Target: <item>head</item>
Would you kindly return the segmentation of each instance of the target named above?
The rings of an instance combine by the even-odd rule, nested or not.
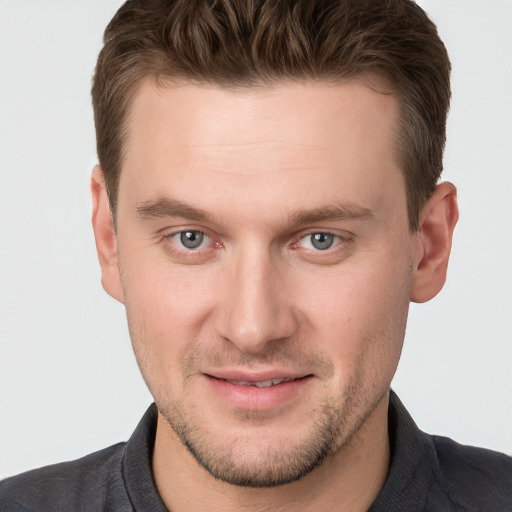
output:
[[[448,184],[436,185],[440,173],[449,95],[449,61],[434,26],[420,9],[411,1],[181,1],[127,1],[107,28],[94,80],[93,94],[100,166],[93,174],[93,221],[105,289],[126,306],[131,338],[139,366],[170,431],[212,476],[240,486],[273,486],[297,480],[366,435],[385,432],[387,393],[400,355],[410,300],[427,301],[442,288],[456,215],[455,190]]]
[[[103,48],[99,56],[92,91],[99,161],[105,177],[112,213],[116,214],[117,192],[125,148],[129,140],[129,114],[133,99],[142,81],[150,76],[158,84],[186,82],[217,85],[224,88],[258,88],[288,81],[312,80],[331,83],[354,77],[379,77],[380,93],[394,95],[399,106],[396,134],[396,150],[406,184],[409,221],[412,230],[417,229],[420,211],[434,190],[442,170],[446,120],[450,99],[450,61],[434,24],[413,0],[383,0],[365,1],[343,0],[256,1],[150,0],[142,2],[130,0],[121,7],[106,29]]]

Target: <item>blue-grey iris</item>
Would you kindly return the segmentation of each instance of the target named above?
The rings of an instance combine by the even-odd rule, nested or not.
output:
[[[198,231],[185,231],[180,234],[180,240],[184,247],[191,249],[195,249],[199,247],[202,243],[204,238],[204,234]]]
[[[320,250],[325,250],[330,248],[334,242],[334,235],[326,233],[315,233],[311,235],[311,243],[314,248]]]

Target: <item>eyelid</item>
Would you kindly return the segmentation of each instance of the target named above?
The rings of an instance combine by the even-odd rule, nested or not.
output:
[[[331,245],[324,249],[320,249],[313,247],[303,247],[308,250],[314,252],[327,252],[335,249],[343,240],[340,236],[332,233],[316,231],[305,235],[300,238],[297,243],[300,245],[305,241],[311,239],[311,237],[317,234],[320,234],[332,237],[333,241]],[[309,245],[314,245],[310,240]]]
[[[342,261],[350,255],[353,249],[355,236],[353,233],[346,231],[339,231],[335,229],[318,229],[313,228],[302,231],[295,236],[293,241],[289,247],[295,255],[306,261],[318,264],[336,264]],[[302,242],[304,238],[318,233],[327,234],[336,237],[336,240],[331,247],[323,250],[312,247],[305,247]]]
[[[181,225],[169,227],[169,226],[158,230],[156,234],[163,237],[170,237],[177,234],[190,231],[190,232],[194,232],[201,233],[210,238],[214,238],[209,231],[203,227],[196,226],[192,225],[188,225],[184,224],[186,225]]]
[[[166,238],[174,241],[172,242],[182,250],[186,252],[199,251],[204,250],[211,244],[212,240],[207,234],[202,231],[197,230],[185,229],[167,235]],[[189,247],[183,246],[183,242],[176,240],[172,240],[176,237],[180,237],[185,233],[193,233],[198,235],[202,237],[201,241],[200,246],[196,247]]]
[[[218,252],[223,246],[216,235],[198,226],[183,225],[181,226],[173,226],[160,230],[158,237],[158,242],[169,260],[177,264],[188,265],[199,265],[208,263],[216,259]],[[203,233],[204,238],[201,246],[197,248],[188,248],[172,238],[188,231],[191,232]]]
[[[294,237],[295,241],[294,243],[298,243],[303,239],[307,237],[311,236],[315,234],[319,234],[330,235],[342,241],[350,241],[355,237],[352,233],[345,231],[340,232],[334,229],[308,229],[299,233]]]
[[[164,228],[158,231],[158,237],[168,246],[168,250],[184,255],[197,256],[201,253],[214,249],[219,249],[224,247],[218,236],[202,226],[183,225]],[[301,231],[293,236],[291,243],[287,246],[293,249],[302,249],[307,252],[314,253],[319,255],[323,254],[327,255],[346,247],[354,241],[355,234],[345,231],[339,231],[334,229],[310,228]],[[200,233],[209,241],[205,247],[195,248],[186,248],[170,239],[175,236],[188,231]],[[303,239],[318,233],[332,236],[336,239],[332,246],[324,250],[319,249],[302,247],[301,242]]]
[[[188,254],[195,254],[206,251],[213,248],[220,248],[221,245],[216,236],[203,227],[187,225],[183,225],[181,226],[177,226],[169,227],[159,230],[158,236],[168,247],[168,249],[177,253]],[[205,239],[209,240],[206,246],[194,249],[189,249],[180,245],[171,239],[175,236],[186,232],[190,232],[199,233],[203,235]]]

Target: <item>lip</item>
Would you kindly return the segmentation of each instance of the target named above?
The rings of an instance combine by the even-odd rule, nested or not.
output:
[[[306,372],[291,371],[286,369],[273,369],[252,371],[233,369],[224,369],[220,370],[204,371],[205,375],[221,380],[234,381],[261,382],[276,379],[300,379],[310,375]]]
[[[235,370],[225,370],[208,372],[203,374],[210,389],[216,397],[232,408],[250,411],[261,411],[270,410],[285,406],[294,402],[314,380],[313,374],[292,372],[285,370],[277,370],[273,370],[252,372]],[[254,383],[281,380],[285,382],[266,387],[257,387]]]

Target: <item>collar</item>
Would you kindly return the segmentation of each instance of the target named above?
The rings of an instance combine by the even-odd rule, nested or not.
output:
[[[431,455],[434,449],[431,438],[420,430],[396,394],[391,389],[388,413],[388,427],[390,442],[390,451],[391,455],[389,473],[383,488],[368,512],[385,512],[391,510],[406,510],[410,512],[423,511],[428,497],[428,490],[433,479]]]

